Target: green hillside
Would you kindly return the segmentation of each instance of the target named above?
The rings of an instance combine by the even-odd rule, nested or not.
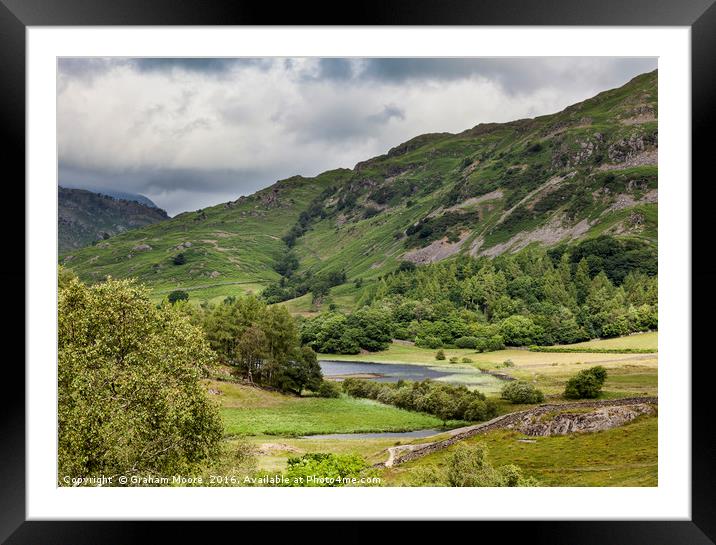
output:
[[[258,291],[270,285],[297,285],[309,278],[346,273],[331,290],[331,300],[340,307],[351,307],[361,291],[354,281],[367,282],[395,269],[403,260],[425,265],[461,254],[493,256],[520,250],[534,244],[551,246],[606,234],[657,244],[657,71],[637,77],[621,88],[607,91],[556,114],[502,124],[482,124],[458,134],[441,133],[418,136],[382,155],[357,164],[354,168],[326,172],[314,178],[294,177],[281,181],[247,198],[184,214],[169,220],[118,235],[60,259],[85,281],[94,282],[107,277],[136,277],[153,288],[157,299],[178,288],[189,291],[193,301],[218,299],[234,294]],[[292,312],[311,311],[311,297],[304,295],[286,303]]]

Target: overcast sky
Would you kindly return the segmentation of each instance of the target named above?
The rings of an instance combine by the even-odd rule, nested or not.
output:
[[[459,132],[483,122],[501,122],[551,113],[607,89],[620,86],[636,75],[656,69],[656,58],[565,57],[561,58],[465,59],[345,59],[335,58],[185,59],[65,58],[58,60],[58,118],[59,184],[70,187],[101,188],[145,194],[171,215],[231,200],[296,174],[311,176],[336,167],[351,168],[358,162],[383,153],[404,141],[427,132]]]

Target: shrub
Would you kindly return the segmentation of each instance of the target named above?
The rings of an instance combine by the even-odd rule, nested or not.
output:
[[[470,402],[466,408],[463,417],[465,420],[472,421],[482,421],[490,418],[496,416],[497,409],[493,401],[476,399]]]
[[[349,396],[372,399],[404,409],[425,412],[437,416],[443,420],[456,419],[475,421],[488,419],[497,415],[497,406],[493,401],[487,400],[482,392],[469,390],[464,386],[457,386],[425,380],[418,382],[407,382],[401,381],[393,385],[352,378],[343,381],[343,389]]]
[[[596,398],[600,395],[602,387],[607,377],[607,370],[601,366],[596,366],[591,368],[580,371],[573,377],[569,379],[565,387],[564,396],[570,399]]]
[[[478,338],[471,336],[463,336],[465,337],[460,337],[455,340],[456,347],[464,349],[473,349],[477,348],[478,342]]]
[[[495,468],[489,461],[487,446],[479,443],[473,446],[460,443],[449,458],[446,479],[449,486],[458,487],[505,487],[528,486],[540,486],[536,479],[524,477],[520,468],[515,465],[506,465]]]
[[[369,207],[364,210],[363,217],[364,219],[368,219],[373,217],[381,213],[381,210],[377,208],[373,207]]]
[[[286,486],[336,487],[354,483],[368,468],[368,464],[363,457],[353,454],[309,453],[299,457],[290,457],[287,462],[287,469],[285,475],[288,480]]]
[[[443,349],[441,349],[437,351],[435,357],[436,360],[445,360],[446,358],[445,353]]]
[[[174,290],[169,294],[168,299],[169,303],[173,304],[179,301],[185,301],[189,299],[189,295],[186,291],[180,290]]]
[[[439,337],[433,336],[428,336],[424,337],[416,337],[415,343],[417,347],[434,349],[439,348],[443,345],[443,341]]]
[[[449,362],[452,363],[456,363],[460,360],[459,359],[457,356],[453,356],[449,358]]]
[[[520,381],[513,381],[503,386],[501,393],[501,398],[509,401],[514,404],[518,404],[539,403],[544,401],[544,394],[531,383]]]
[[[316,393],[319,397],[326,398],[336,398],[340,397],[340,392],[338,387],[335,383],[323,380],[321,383]]]
[[[467,357],[463,357],[462,359],[462,363],[473,363],[473,360],[471,358]]]
[[[514,362],[510,359],[508,359],[503,362],[502,366],[507,368],[514,367]]]

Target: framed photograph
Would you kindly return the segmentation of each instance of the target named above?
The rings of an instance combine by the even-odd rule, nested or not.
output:
[[[25,305],[25,369],[8,382],[15,396],[5,413],[0,536],[9,543],[127,541],[137,535],[203,535],[201,521],[489,521],[515,538],[569,543],[710,543],[714,540],[713,440],[708,434],[709,369],[693,351],[710,320],[692,317],[692,294],[707,309],[712,297],[710,264],[692,271],[693,249],[709,248],[709,184],[690,183],[705,165],[713,114],[716,9],[708,2],[607,3],[528,5],[514,3],[363,9],[350,21],[320,21],[252,7],[132,5],[3,1],[0,7],[3,112],[7,160],[26,184],[7,184],[25,204],[25,249],[13,235],[6,256],[26,255],[24,274],[6,273],[12,305]],[[8,213],[8,234],[21,221]]]

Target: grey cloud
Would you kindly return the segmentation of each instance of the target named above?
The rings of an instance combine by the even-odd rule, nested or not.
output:
[[[311,73],[309,74],[305,73],[301,74],[302,78],[306,80],[349,80],[353,78],[354,74],[352,60],[344,58],[320,58],[317,62],[317,70],[315,74]]]
[[[368,115],[363,114],[361,110],[342,100],[337,100],[329,104],[324,104],[318,111],[310,110],[274,117],[275,121],[282,121],[287,130],[293,133],[298,141],[318,141],[328,143],[332,146],[339,145],[345,145],[352,140],[362,140],[376,135],[376,131],[392,119],[405,120],[405,113],[403,109],[393,104],[384,106],[382,110]]]
[[[393,104],[389,104],[391,105],[386,105],[382,111],[376,114],[373,114],[367,117],[367,120],[372,123],[381,124],[387,123],[389,121],[394,118],[401,120],[405,119],[405,113],[403,109]]]
[[[271,68],[275,60],[268,58],[210,58],[196,57],[194,58],[144,58],[134,59],[133,63],[137,70],[141,72],[152,72],[156,71],[165,72],[177,69],[209,75],[219,75],[227,73],[237,68],[254,67],[265,69]]]
[[[57,60],[60,73],[71,76],[88,78],[103,74],[114,68],[128,66],[139,72],[170,72],[174,70],[181,70],[208,75],[222,75],[237,68],[254,67],[262,69],[267,69],[273,66],[274,59],[266,58],[206,58],[202,57],[186,58],[134,58],[112,57],[62,57]]]
[[[480,77],[497,81],[507,92],[514,93],[533,91],[536,87],[568,85],[588,84],[593,84],[596,80],[603,84],[617,86],[633,75],[655,69],[657,65],[657,58],[604,58],[599,70],[600,58],[591,58],[598,64],[580,66],[574,62],[575,58],[567,57],[535,58],[380,58],[366,59],[362,70],[356,77],[363,80],[380,81],[398,84],[420,80],[450,81]]]

